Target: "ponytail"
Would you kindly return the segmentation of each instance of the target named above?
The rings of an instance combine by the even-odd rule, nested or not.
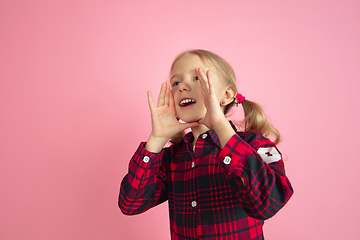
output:
[[[277,144],[276,145],[281,142],[281,136],[278,130],[268,121],[264,112],[262,108],[256,103],[245,99],[241,103],[243,107],[245,116],[243,124],[244,124],[245,131],[249,131],[256,130],[260,131],[265,137],[272,135],[275,137],[274,144]]]

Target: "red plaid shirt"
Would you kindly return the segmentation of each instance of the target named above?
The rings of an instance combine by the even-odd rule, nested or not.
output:
[[[292,186],[285,174],[284,165],[281,154],[273,143],[264,137],[257,131],[243,132],[233,135],[224,148],[222,149],[215,131],[211,130],[199,136],[194,151],[192,143],[194,139],[192,133],[188,133],[180,143],[164,149],[158,154],[151,153],[144,148],[146,144],[142,142],[129,163],[129,172],[124,178],[121,184],[119,199],[119,207],[124,214],[131,215],[141,213],[167,200],[169,205],[171,236],[173,240],[188,239],[206,239],[210,240],[235,239],[263,239],[263,228],[264,220],[273,216],[283,207],[293,194]]]

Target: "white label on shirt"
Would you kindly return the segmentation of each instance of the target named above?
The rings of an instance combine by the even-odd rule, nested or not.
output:
[[[260,155],[264,162],[268,163],[267,164],[278,161],[282,159],[281,155],[275,147],[271,147],[269,148],[259,148],[257,152],[258,152],[259,156]]]

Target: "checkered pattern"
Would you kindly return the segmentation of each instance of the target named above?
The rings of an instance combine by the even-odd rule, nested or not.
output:
[[[247,239],[263,239],[263,225],[265,220],[273,216],[283,207],[293,194],[292,186],[285,175],[284,164],[281,158],[276,162],[274,157],[269,164],[264,161],[270,156],[281,156],[275,145],[269,140],[263,137],[259,131],[240,132],[232,137],[223,149],[215,132],[211,130],[199,136],[194,153],[192,143],[194,139],[192,133],[187,134],[180,143],[164,149],[160,153],[156,154],[149,152],[144,148],[146,144],[142,142],[129,163],[129,172],[124,178],[121,184],[119,199],[119,206],[124,214],[132,215],[141,213],[167,200],[169,205],[171,236],[173,240],[188,239],[226,240]]]

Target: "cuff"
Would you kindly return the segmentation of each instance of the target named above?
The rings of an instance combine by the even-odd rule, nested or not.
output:
[[[157,159],[160,153],[153,153],[145,149],[145,146],[146,142],[141,142],[136,152],[136,157],[135,155],[134,160],[138,166],[144,169],[146,169],[148,168],[156,162],[155,159]]]
[[[218,158],[219,163],[224,169],[224,170],[230,174],[235,172],[236,170],[236,175],[242,175],[243,169],[248,158],[251,154],[251,151],[249,151],[249,147],[245,145],[247,144],[241,138],[238,134],[234,134],[224,147],[220,152],[217,158]]]

